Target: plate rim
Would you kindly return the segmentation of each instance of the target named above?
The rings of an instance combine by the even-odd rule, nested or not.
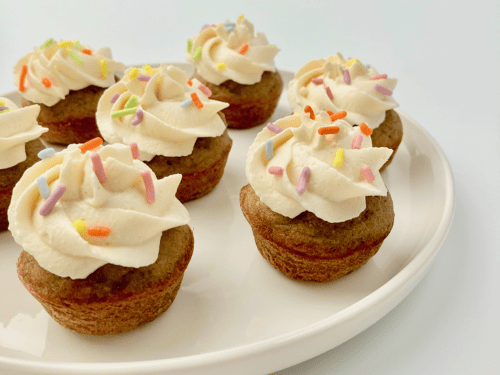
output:
[[[382,305],[386,299],[397,297],[398,301],[394,303],[366,327],[361,329],[341,343],[345,342],[360,333],[380,319],[395,307],[405,297],[410,293],[422,278],[439,251],[449,232],[453,218],[455,203],[454,182],[452,170],[447,157],[437,142],[423,126],[401,109],[397,108],[397,112],[422,134],[439,156],[439,160],[444,170],[445,192],[445,202],[442,215],[434,233],[425,246],[416,254],[414,258],[378,289],[353,304],[330,316],[305,327],[253,343],[216,351],[180,357],[130,362],[41,362],[0,356],[0,365],[22,371],[50,371],[56,374],[64,374],[66,370],[75,373],[88,373],[97,374],[112,371],[120,371],[121,373],[134,374],[138,371],[160,372],[171,371],[196,371],[202,368],[207,371],[215,370],[208,367],[219,366],[216,370],[222,371],[219,367],[230,362],[245,360],[251,362],[253,357],[265,354],[271,351],[281,351],[304,340],[311,340],[340,324],[358,318],[369,310]],[[185,68],[191,66],[184,62],[162,63],[171,64]],[[277,369],[290,367],[307,359],[297,360]],[[12,90],[0,96],[20,95],[17,91]],[[294,75],[293,71],[282,69],[277,69],[281,73]],[[325,350],[319,351],[310,358],[321,354]],[[334,349],[339,343],[326,350]],[[282,94],[286,94],[286,86]],[[401,288],[406,290],[401,293]],[[143,66],[138,64],[133,66]]]

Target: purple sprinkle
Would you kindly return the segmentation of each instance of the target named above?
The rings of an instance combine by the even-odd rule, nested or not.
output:
[[[302,171],[299,179],[297,188],[296,189],[297,193],[301,195],[305,192],[307,183],[308,183],[311,172],[310,168],[307,166],[305,166]]]
[[[9,110],[9,108],[5,106],[1,105],[0,106],[0,111]]]
[[[268,123],[267,125],[267,129],[274,133],[278,134],[282,132],[282,129],[278,126],[272,123]]]
[[[110,102],[110,103],[114,103],[113,104],[117,101],[120,96],[120,93],[116,92],[118,93],[116,93],[111,97]]]
[[[41,216],[47,216],[62,196],[66,190],[66,186],[63,184],[61,184],[57,186],[57,187],[41,207],[39,212]]]
[[[141,81],[146,82],[150,80],[151,78],[151,76],[147,75],[140,74],[138,77],[138,80]]]
[[[346,85],[350,85],[351,83],[351,79],[350,74],[348,70],[343,70],[344,82]]]
[[[313,81],[311,82],[317,85],[323,84],[323,82],[324,82],[322,78],[314,78],[310,81]]]
[[[384,95],[390,96],[392,95],[392,91],[378,84],[377,83],[374,87],[375,90]]]
[[[133,126],[137,126],[142,121],[143,117],[143,111],[140,109],[139,108],[136,112],[135,117],[131,122]]]

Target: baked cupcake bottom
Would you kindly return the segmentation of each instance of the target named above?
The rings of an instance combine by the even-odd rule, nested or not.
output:
[[[391,230],[394,222],[393,204],[390,194],[383,196],[366,197],[366,209],[357,217],[341,223],[330,223],[318,218],[313,213],[306,211],[292,219],[284,216],[271,210],[268,206],[262,203],[250,185],[246,185],[240,192],[240,206],[245,217],[251,226],[257,247],[262,256],[266,259],[277,269],[292,278],[305,281],[326,282],[336,279],[354,271],[367,262],[379,249]]]
[[[283,88],[283,82],[279,73],[266,71],[262,76],[261,81],[253,85],[243,85],[230,80],[226,81],[219,85],[215,85],[205,80],[195,72],[193,78],[195,78],[208,87],[212,92],[210,99],[226,102],[231,105],[227,108],[223,109],[222,111],[226,117],[227,123],[229,128],[238,129],[247,129],[262,124],[271,117],[276,107]]]
[[[219,182],[222,177],[224,170],[232,144],[232,140],[229,136],[227,130],[221,135],[222,136],[198,138],[196,142],[192,153],[188,156],[176,157],[168,157],[157,155],[150,161],[144,161],[155,173],[158,179],[174,174],[180,173],[183,177],[176,193],[176,196],[182,203],[202,197],[212,191]]]
[[[402,140],[403,134],[403,128],[401,120],[397,113],[393,109],[386,111],[386,116],[384,122],[378,127],[374,129],[372,135],[371,135],[373,147],[386,147],[392,149],[393,153],[380,170],[381,171],[390,164]]]
[[[39,139],[35,139],[26,143],[25,147],[26,155],[26,160],[12,167],[4,169],[0,169],[0,231],[8,229],[8,223],[7,212],[11,201],[13,188],[20,179],[25,171],[35,163],[40,160],[37,155],[41,150],[45,149],[45,147]]]
[[[40,138],[47,142],[67,145],[77,143],[83,143],[93,138],[101,136],[96,124],[95,113],[96,113],[98,101],[105,89],[97,86],[90,86],[83,89],[75,91],[71,91],[66,97],[54,105],[50,107],[43,104],[34,103],[22,97],[22,103],[23,107],[35,104],[39,104],[41,108],[40,113],[37,119],[39,125],[46,127],[50,130],[43,134]]]
[[[17,269],[19,278],[28,291],[39,301],[52,318],[64,327],[75,332],[93,335],[115,334],[131,330],[143,324],[154,320],[171,305],[180,287],[184,272],[191,258],[194,245],[194,237],[188,225],[184,225],[163,232],[156,262],[148,266],[137,268],[106,264],[95,271],[86,278],[74,280],[68,277],[60,277],[42,268],[32,256],[23,250],[17,262]]]

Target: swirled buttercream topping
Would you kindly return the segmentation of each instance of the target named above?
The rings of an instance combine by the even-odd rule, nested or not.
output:
[[[139,267],[148,265],[156,261],[162,232],[171,228],[186,224],[189,220],[188,212],[174,196],[182,176],[178,174],[157,180],[154,174],[143,162],[133,159],[130,147],[123,145],[113,145],[101,146],[86,152],[76,145],[71,145],[67,149],[37,163],[26,172],[14,189],[11,204],[8,211],[10,230],[16,242],[35,258],[41,267],[61,277],[84,278],[106,263],[129,267]],[[42,198],[37,182],[45,179],[49,189],[47,198]],[[155,189],[154,203],[147,198],[148,189]],[[102,172],[106,179],[101,183],[98,174]]]
[[[218,85],[226,81],[231,80],[240,84],[251,85],[261,81],[262,74],[266,71],[275,72],[274,57],[280,51],[277,47],[268,44],[266,36],[262,33],[258,32],[254,35],[254,26],[245,18],[240,16],[235,24],[227,22],[206,26],[195,38],[189,40],[186,52],[186,58],[195,65],[198,74],[209,82]]]
[[[79,90],[92,85],[100,87],[108,87],[115,83],[115,72],[124,70],[125,66],[121,63],[115,62],[112,58],[111,50],[107,47],[95,50],[86,45],[82,45],[77,41],[62,41],[58,43],[51,38],[41,46],[34,48],[34,52],[28,54],[19,60],[14,68],[14,81],[24,97],[34,103],[42,103],[48,106],[53,106],[68,95],[71,90]]]
[[[185,156],[191,154],[198,137],[218,137],[225,131],[226,127],[218,112],[227,107],[227,103],[208,99],[206,88],[195,79],[189,81],[185,72],[173,66],[162,66],[156,69],[147,66],[143,69],[131,68],[126,71],[123,79],[106,90],[100,99],[96,114],[97,124],[102,135],[107,142],[127,144],[136,143],[139,149],[140,159],[148,161],[157,155],[168,156]]]
[[[42,134],[49,130],[38,125],[37,118],[40,111],[39,105],[34,105],[22,108],[20,108],[13,102],[6,98],[0,97],[0,169],[5,169],[16,165],[26,160],[25,144],[28,142],[38,138]]]
[[[391,96],[397,83],[397,79],[389,78],[384,74],[380,74],[372,67],[367,68],[357,59],[345,60],[339,52],[334,56],[330,56],[325,59],[312,60],[296,72],[294,78],[289,84],[288,96],[290,104],[294,112],[300,112],[308,104],[315,112],[329,110],[333,112],[346,111],[347,115],[345,120],[354,126],[364,122],[372,128],[377,128],[385,119],[385,111],[398,107],[398,103]]]
[[[330,222],[342,222],[358,216],[366,207],[365,196],[386,195],[387,190],[378,171],[389,158],[393,150],[386,148],[373,148],[370,136],[364,135],[358,127],[354,127],[342,119],[332,122],[327,112],[321,112],[312,119],[309,113],[302,113],[282,118],[269,127],[262,130],[257,136],[247,155],[246,170],[247,179],[261,201],[277,213],[293,218],[305,211],[310,211],[323,220]],[[266,149],[271,144],[271,153]],[[373,180],[369,174],[368,170],[373,174]],[[360,140],[356,146],[354,140]]]

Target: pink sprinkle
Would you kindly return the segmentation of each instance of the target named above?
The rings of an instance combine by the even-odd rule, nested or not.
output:
[[[271,166],[268,170],[269,173],[274,175],[281,176],[283,175],[284,169],[280,167],[276,166]]]
[[[116,92],[118,93],[116,93],[111,97],[110,102],[110,103],[114,103],[113,104],[117,101],[120,96],[120,93]]]
[[[390,96],[392,95],[392,91],[378,84],[377,83],[374,87],[375,90],[384,95]]]
[[[307,166],[305,166],[302,171],[299,180],[298,185],[296,189],[297,193],[301,195],[305,192],[307,183],[308,183],[311,172],[310,168]]]
[[[322,78],[314,78],[310,81],[313,83],[317,85],[323,84],[323,82],[324,82]]]
[[[129,144],[131,149],[133,159],[139,159],[140,154],[139,151],[137,143],[133,142]]]
[[[147,75],[140,74],[138,77],[138,80],[141,81],[146,82],[150,80],[151,78],[151,76]]]
[[[201,85],[198,85],[198,89],[204,94],[208,97],[212,96],[212,92],[211,91],[208,87],[203,84],[199,84]]]
[[[137,126],[142,121],[143,117],[143,111],[140,109],[139,108],[136,112],[135,117],[132,121],[131,123],[133,126]]]
[[[370,167],[366,165],[363,165],[361,168],[362,171],[366,179],[369,183],[372,183],[375,179],[375,178]]]
[[[362,141],[363,141],[363,137],[360,133],[353,138],[351,146],[352,149],[360,149]]]
[[[56,204],[63,195],[66,190],[66,186],[64,184],[60,184],[49,197],[41,207],[39,212],[41,216],[47,216],[51,211]]]
[[[98,179],[101,183],[105,183],[107,180],[107,176],[106,176],[100,155],[98,153],[94,152],[93,154],[92,152],[91,158],[93,165],[93,169]]]
[[[387,78],[387,74],[380,74],[376,75],[370,78],[370,80],[374,80],[385,79]]]
[[[268,123],[267,125],[267,129],[274,133],[278,134],[282,132],[282,129],[278,126],[272,123]]]
[[[333,94],[330,88],[329,87],[325,87],[326,92],[328,96],[331,99],[329,100],[333,100],[334,98]]]
[[[152,178],[151,173],[150,171],[143,171],[142,173],[141,171],[141,176],[143,179],[145,185],[146,191],[146,201],[149,205],[155,202],[155,192]]]
[[[350,74],[348,70],[343,70],[344,83],[347,85],[350,85],[351,83],[351,79]]]
[[[5,106],[1,105],[0,106],[0,111],[8,110],[9,108]]]

